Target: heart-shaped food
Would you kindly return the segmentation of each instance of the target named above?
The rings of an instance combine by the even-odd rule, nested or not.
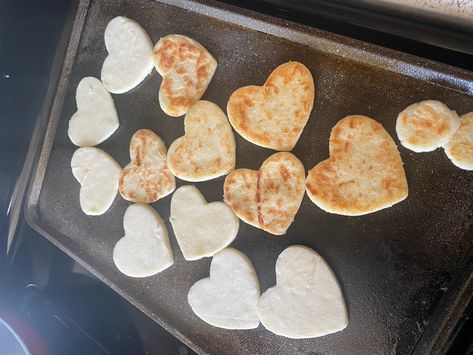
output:
[[[258,301],[257,310],[261,322],[267,329],[276,334],[294,339],[318,337],[342,330],[348,325],[348,315],[343,295],[335,274],[319,254],[307,247],[299,245],[287,247],[279,256],[276,263],[276,285],[263,293]]]
[[[260,293],[259,281],[251,262],[244,254],[232,248],[227,248],[214,255],[210,267],[210,277],[198,281],[189,289],[188,302],[196,315],[209,324],[218,327],[228,329],[252,329],[258,327],[259,321],[256,309]]]
[[[473,111],[462,116],[461,117],[461,125],[448,143],[444,147],[445,152],[450,160],[458,167],[465,170],[473,170]]]
[[[141,129],[136,132],[133,136],[130,143],[130,155],[131,161],[122,171],[119,182],[119,190],[124,199],[134,202],[147,203],[152,203],[174,191],[175,187],[175,179],[167,166],[166,149],[164,141],[151,130]]]
[[[248,141],[260,146],[281,151],[289,151],[294,148],[308,120],[314,101],[314,82],[309,69],[299,62],[288,62],[277,67],[270,75],[263,86],[248,86],[240,88],[231,95],[227,105],[227,112],[230,123],[237,132]]]
[[[152,54],[153,56],[153,45],[151,40],[145,30],[136,22],[126,17],[118,16],[111,20],[108,24],[105,31],[104,37],[106,49],[109,53],[103,64],[101,74],[101,79],[106,89],[110,92],[117,94],[123,93],[132,89],[142,82],[147,75],[152,71],[153,65]]]
[[[345,117],[334,126],[331,133],[329,147],[330,158],[321,162],[309,171],[306,183],[307,192],[311,200],[322,209],[331,213],[354,216],[368,214],[391,206],[405,199],[408,194],[408,186],[401,157],[393,140],[381,124],[366,116],[355,115]]]
[[[233,210],[238,217],[247,223],[275,235],[283,235],[291,224],[300,206],[304,194],[305,174],[304,166],[297,157],[290,153],[280,152],[273,155],[266,159],[258,171],[246,169],[237,169],[226,177],[224,185],[224,193],[225,201]]]
[[[228,206],[222,202],[216,202],[208,203],[199,191],[195,186],[188,185],[183,186],[176,190],[172,197],[170,219],[175,235],[185,259],[188,260],[196,260],[204,257],[208,257],[212,256],[229,245],[235,238],[238,232],[239,226],[239,220]]]
[[[123,223],[125,232],[125,236],[118,241],[115,246],[113,252],[113,260],[118,269],[127,276],[136,277],[148,277],[164,270],[173,264],[173,257],[165,224],[155,210],[149,206],[144,204],[133,204],[126,209]]]
[[[118,117],[112,97],[109,92],[105,89],[101,81],[93,77],[85,77],[80,82],[76,91],[76,96],[77,110],[71,118],[69,124],[68,135],[73,144],[83,147],[86,146],[94,146],[101,143],[111,136],[119,126],[119,122]]]
[[[456,112],[448,108],[444,103],[434,100],[426,100],[411,105],[399,113],[396,123],[396,131],[401,144],[405,147],[415,152],[429,152],[447,144],[460,125],[460,121]]]
[[[81,185],[80,192],[80,206],[84,213],[88,215],[100,215],[107,211],[113,202],[118,191],[118,182],[121,172],[121,168],[117,162],[108,154],[100,149],[92,147],[84,147],[76,150],[73,155],[71,161],[71,166],[73,175]]]
[[[212,179],[229,173],[235,166],[235,140],[232,130],[224,113],[218,106],[211,102],[202,100],[198,102],[189,109],[185,118],[185,135],[179,138],[170,145],[168,152],[168,166],[175,176],[181,179],[189,181],[203,181]]]
[[[172,34],[161,38],[155,46],[153,55],[155,67],[158,72],[163,78],[159,92],[159,100],[161,108],[167,115],[175,117],[181,116],[185,114],[191,106],[201,98],[208,86],[216,70],[217,63],[213,56],[200,44],[194,40],[188,37],[176,34]]]

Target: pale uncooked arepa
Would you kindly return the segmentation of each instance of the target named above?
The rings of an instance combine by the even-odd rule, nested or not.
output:
[[[144,29],[136,22],[123,16],[119,16],[112,19],[108,24],[105,30],[104,39],[108,54],[103,64],[101,72],[101,79],[105,88],[112,93],[119,94],[124,93],[134,88],[140,83],[151,73],[153,66],[153,45],[150,38]]]

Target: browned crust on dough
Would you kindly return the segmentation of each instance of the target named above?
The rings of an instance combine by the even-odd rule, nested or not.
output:
[[[260,201],[262,221],[260,224],[263,230],[267,231],[275,235],[284,235],[292,222],[299,209],[305,190],[305,170],[302,162],[291,153],[283,152],[279,152],[266,159],[259,171],[261,171],[260,177],[259,190],[263,197]]]
[[[119,190],[124,199],[134,202],[147,203],[152,203],[174,191],[175,187],[175,180],[168,167],[166,161],[166,149],[164,143],[161,138],[151,131],[146,129],[140,129],[133,136],[130,143],[130,155],[131,161],[122,171],[119,181]],[[157,160],[159,160],[163,163],[158,166],[151,164]]]
[[[255,187],[258,179],[256,171],[248,169],[238,169],[231,172],[226,178],[224,184],[224,200],[232,209],[238,217],[247,223],[256,227],[259,227],[258,218],[256,210],[256,191]],[[242,180],[243,182],[242,186],[244,190],[244,194],[238,193],[233,193],[234,189],[238,189],[238,185]]]
[[[234,211],[237,216],[248,223],[275,235],[283,235],[292,222],[300,206],[305,190],[305,172],[302,164],[292,153],[280,152],[273,155],[266,159],[258,171],[246,169],[237,169],[228,175],[224,184],[224,193],[225,201]]]
[[[393,140],[381,124],[366,116],[347,116],[336,124],[332,130],[329,148],[331,157],[321,162],[310,170],[306,182],[306,191],[313,202],[326,211],[344,215],[361,215],[373,212],[390,206],[405,199],[408,193],[408,187],[401,157]],[[361,152],[359,146],[374,139],[381,141],[376,147],[370,146],[370,150],[366,152]],[[351,176],[353,169],[357,169],[358,176]],[[365,187],[369,181],[371,189]]]
[[[280,151],[289,151],[294,148],[308,120],[313,106],[315,91],[313,79],[311,74],[307,67],[298,62],[288,62],[279,66],[271,73],[263,86],[248,86],[237,89],[231,96],[227,105],[227,111],[230,122],[236,131],[246,139],[255,144]],[[275,126],[280,131],[276,133],[264,128],[268,122]],[[288,111],[287,100],[291,103]],[[271,101],[273,105],[267,106]],[[273,108],[274,104],[278,107]]]
[[[187,181],[205,181],[226,174],[235,168],[235,141],[232,130],[224,113],[217,105],[208,101],[202,100],[199,101],[189,109],[184,120],[185,130],[185,135],[175,140],[169,148],[168,155],[168,165],[175,176]],[[213,152],[212,158],[207,157],[207,159],[198,161],[196,158],[202,151]]]
[[[473,112],[470,112],[461,116],[460,126],[455,134],[445,147],[445,151],[446,151],[450,159],[454,159],[457,163],[459,162],[464,165],[473,166],[473,141],[471,137],[473,136]]]
[[[212,55],[201,45],[197,42],[185,36],[177,35],[169,35],[162,38],[156,45],[153,52],[153,57],[156,68],[161,75],[163,75],[163,80],[160,89],[162,95],[164,96],[169,107],[167,108],[168,114],[175,116],[183,115],[193,104],[199,100],[205,91],[215,71],[216,66],[216,62]],[[186,88],[182,92],[176,93],[173,89],[173,79],[167,75],[172,72],[178,76]],[[185,64],[190,62],[195,63],[195,69],[191,74],[187,70]]]

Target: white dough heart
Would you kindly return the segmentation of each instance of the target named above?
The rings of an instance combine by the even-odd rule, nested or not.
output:
[[[139,24],[132,20],[122,16],[118,16],[111,20],[107,25],[104,36],[105,45],[109,54],[105,60],[102,67],[101,76],[102,81],[106,89],[111,92],[117,94],[126,92],[137,86],[149,74],[154,66],[153,59],[153,44],[150,38],[146,32]]]
[[[121,172],[121,168],[117,162],[108,154],[100,149],[92,147],[84,147],[76,150],[73,155],[71,162],[72,173],[81,185],[80,194],[80,206],[84,213],[88,215],[100,215],[107,211],[113,202],[118,191],[118,182]]]
[[[252,329],[258,327],[259,323],[256,307],[260,292],[259,282],[255,271],[249,259],[242,253],[232,248],[226,248],[215,255],[212,260],[210,267],[210,277],[201,280],[195,283],[189,291],[188,297],[188,301],[192,309],[196,315],[206,322],[214,326],[227,329]]]
[[[313,250],[304,246],[297,245],[286,248],[279,256],[276,263],[276,285],[262,294],[257,307],[259,317],[263,325],[269,330],[278,335],[296,339],[317,337],[336,332],[345,328],[348,323],[348,317],[345,302],[338,282],[333,272],[324,260]]]
[[[133,204],[127,208],[124,217],[123,225],[124,223],[125,236],[118,241],[115,246],[113,252],[113,259],[115,264],[123,274],[133,277],[145,277],[153,275],[164,270],[173,264],[173,257],[169,241],[166,227],[164,223],[157,212],[149,206],[144,204]]]
[[[68,135],[73,144],[81,147],[90,146],[94,146],[103,142],[113,134],[119,126],[119,121],[116,109],[111,95],[104,87],[101,81],[93,77],[85,77],[80,82],[76,91],[76,96],[77,110],[71,118],[69,124]]]
[[[191,185],[181,187],[175,191],[171,201],[171,208],[170,221],[173,227],[174,233],[184,256],[185,260],[196,260],[204,257],[208,257],[212,256],[229,245],[235,238],[238,232],[239,226],[239,220],[230,208],[223,202],[216,202],[208,203],[196,187]]]

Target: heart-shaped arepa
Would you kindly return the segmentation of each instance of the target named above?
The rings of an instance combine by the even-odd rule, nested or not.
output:
[[[133,136],[130,143],[130,155],[131,161],[122,171],[119,182],[119,190],[124,199],[135,202],[146,203],[151,203],[170,194],[175,188],[175,179],[167,165],[166,149],[164,141],[160,137],[150,130],[146,129],[140,129]]]
[[[343,295],[335,274],[319,254],[307,247],[299,245],[287,247],[279,256],[276,263],[276,285],[263,293],[258,301],[257,310],[260,320],[264,327],[278,335],[296,339],[317,337],[340,331],[348,325],[348,315]]]
[[[80,193],[80,206],[84,213],[88,215],[100,215],[107,211],[112,204],[118,192],[118,182],[121,171],[120,165],[108,154],[102,150],[94,147],[83,147],[76,150],[73,155],[71,161],[72,172],[77,181],[81,184]]]
[[[123,221],[125,236],[118,241],[115,246],[113,252],[113,258],[114,262],[120,271],[128,276],[135,277],[147,277],[162,271],[172,265],[174,261],[165,224],[157,212],[148,205],[140,204],[133,204],[127,208]]]
[[[172,197],[170,219],[177,241],[186,260],[196,260],[205,257],[212,256],[229,245],[235,238],[238,232],[239,226],[239,220],[228,206],[223,202],[216,202],[208,203],[197,188],[194,186],[189,185],[181,187],[175,191]]]
[[[330,213],[355,216],[371,213],[391,206],[405,199],[408,194],[408,186],[402,160],[396,145],[391,137],[381,124],[366,116],[355,115],[346,117],[338,122],[331,131],[329,147],[330,158],[321,162],[309,171],[306,184],[307,192],[310,198],[317,206]]]
[[[153,51],[153,45],[147,33],[139,24],[132,20],[122,16],[118,16],[111,20],[108,24],[105,30],[104,39],[108,54],[103,64],[101,72],[101,79],[105,87],[109,92],[117,94],[126,92],[137,86],[152,71],[153,65],[152,55]]]
[[[168,153],[168,166],[175,176],[181,179],[189,181],[203,181],[215,178],[229,173],[235,166],[235,139],[230,125],[223,111],[215,104],[211,102],[202,100],[198,102],[190,108],[186,115],[184,123],[185,127],[185,135],[174,141],[169,148]]]
[[[195,283],[190,289],[188,295],[188,302],[196,315],[206,322],[214,326],[227,329],[252,329],[258,327],[259,321],[256,309],[260,293],[258,278],[250,260],[244,254],[233,248],[227,248],[214,255],[210,267],[210,276]]]
[[[93,77],[85,77],[80,82],[76,91],[76,96],[77,110],[71,118],[69,124],[68,135],[73,144],[83,147],[88,146],[94,146],[101,143],[111,136],[119,126],[119,122],[118,117],[112,97],[109,92],[105,89],[101,81]]]
[[[153,56],[155,67],[158,72],[163,78],[159,92],[159,99],[160,105],[163,111],[170,116],[177,117],[181,116],[186,113],[191,106],[201,98],[208,86],[216,70],[217,63],[213,56],[200,44],[194,40],[188,37],[175,34],[171,34],[160,39],[154,48]]]
[[[270,75],[263,86],[248,86],[240,88],[231,95],[227,105],[227,112],[229,120],[234,129],[245,139],[260,146],[280,151],[289,151],[294,148],[308,120],[313,106],[315,89],[312,76],[308,68],[298,62],[287,62],[277,67]]]
[[[279,152],[266,159],[258,171],[247,169],[237,169],[226,177],[224,185],[224,195],[225,201],[233,210],[238,217],[247,223],[275,235],[283,235],[291,224],[300,206],[304,194],[305,174],[304,166],[297,157],[287,152]]]

